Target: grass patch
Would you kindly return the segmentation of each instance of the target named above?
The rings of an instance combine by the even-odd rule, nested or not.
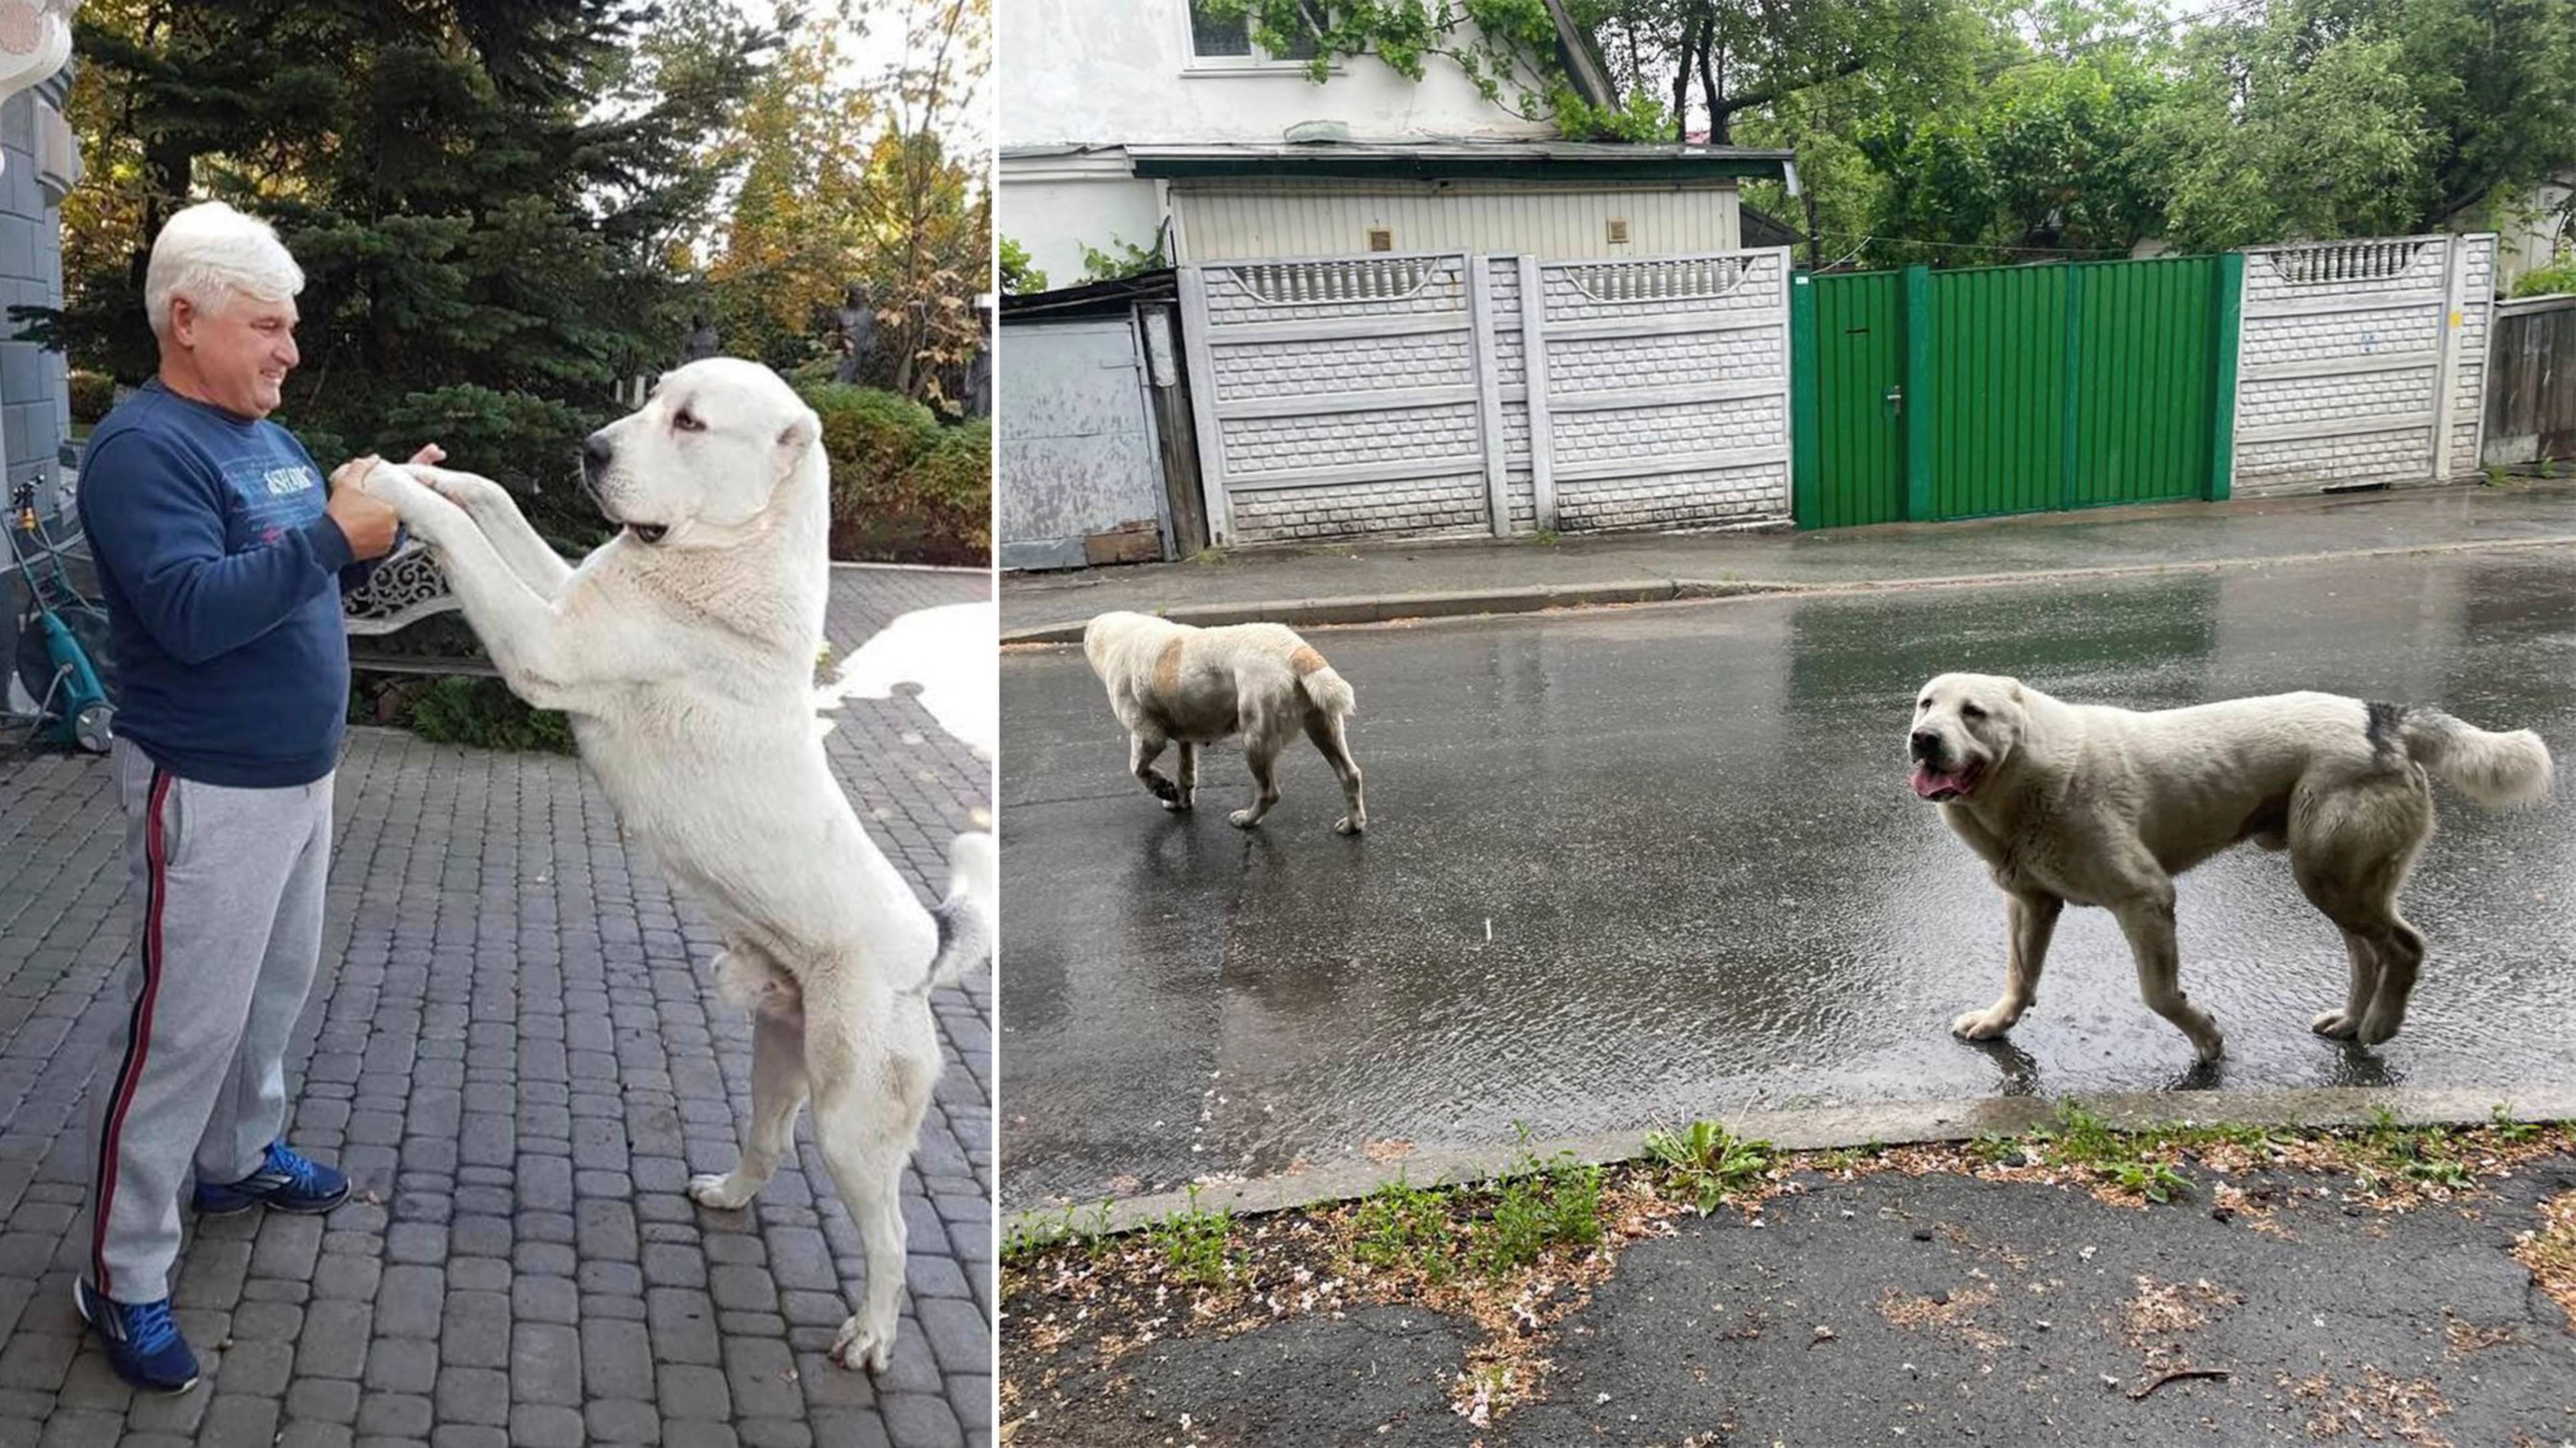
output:
[[[1545,1163],[1528,1150],[1529,1132],[1523,1126],[1521,1156],[1493,1185],[1491,1207],[1472,1225],[1468,1255],[1470,1264],[1489,1277],[1500,1277],[1538,1261],[1542,1253],[1554,1246],[1589,1247],[1601,1241],[1600,1204],[1606,1173],[1601,1166],[1578,1163],[1568,1151]]]
[[[1190,1206],[1151,1224],[1147,1229],[1148,1241],[1164,1258],[1173,1275],[1210,1288],[1224,1287],[1234,1274],[1235,1256],[1229,1245],[1234,1225],[1232,1214],[1224,1210],[1209,1211],[1198,1208],[1199,1187],[1193,1185],[1186,1189]]]
[[[2170,1165],[2162,1162],[2131,1162],[2116,1163],[2109,1168],[2108,1181],[2118,1190],[2160,1205],[2191,1194],[2193,1184]]]
[[[1430,1188],[1412,1186],[1401,1176],[1364,1198],[1353,1215],[1351,1257],[1373,1267],[1417,1272],[1432,1283],[1446,1282],[1454,1273],[1456,1236],[1446,1195]]]
[[[1735,1135],[1720,1123],[1696,1119],[1680,1134],[1660,1129],[1650,1133],[1644,1143],[1648,1155],[1662,1170],[1667,1183],[1690,1194],[1702,1215],[1708,1214],[1733,1193],[1760,1185],[1772,1164],[1772,1148],[1768,1141],[1750,1141]]]

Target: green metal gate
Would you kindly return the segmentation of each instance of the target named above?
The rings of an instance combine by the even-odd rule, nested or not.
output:
[[[1792,294],[1795,514],[1801,528],[1834,527],[1900,520],[1943,520],[2035,511],[2226,496],[2232,419],[2241,255],[2192,258],[1796,277]]]

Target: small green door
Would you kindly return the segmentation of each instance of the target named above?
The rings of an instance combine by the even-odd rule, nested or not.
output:
[[[1841,527],[1894,521],[1903,517],[1903,348],[1901,296],[1897,272],[1796,277],[1793,301],[1797,377],[1798,427],[1795,450],[1797,522],[1801,528]]]

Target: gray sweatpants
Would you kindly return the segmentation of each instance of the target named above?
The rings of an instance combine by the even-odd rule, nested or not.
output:
[[[126,822],[125,850],[138,913],[137,962],[127,981],[128,1017],[90,1091],[93,1163],[90,1272],[93,1285],[117,1302],[143,1303],[165,1298],[181,1239],[180,1196],[192,1165],[201,1181],[235,1182],[260,1167],[264,1149],[283,1129],[286,1105],[281,1059],[316,972],[333,835],[332,776],[304,786],[270,789],[227,788],[176,778],[122,738],[113,755]]]

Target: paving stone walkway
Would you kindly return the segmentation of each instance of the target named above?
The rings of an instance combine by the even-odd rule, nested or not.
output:
[[[175,1292],[178,1317],[206,1367],[199,1389],[179,1398],[137,1397],[112,1375],[71,1308],[70,1285],[86,1239],[83,1093],[122,1021],[118,970],[131,935],[113,781],[104,759],[50,755],[0,759],[0,1445],[518,1445],[954,1445],[991,1443],[992,984],[989,971],[933,997],[948,1061],[904,1189],[912,1258],[893,1367],[874,1382],[825,1356],[864,1270],[859,1242],[801,1125],[800,1150],[750,1210],[711,1212],[684,1195],[690,1173],[727,1169],[749,1112],[749,1026],[703,968],[717,947],[709,926],[620,835],[605,801],[571,758],[458,750],[389,731],[355,730],[337,781],[340,827],[321,974],[287,1057],[296,1144],[352,1173],[361,1196],[326,1219],[251,1215],[193,1223]],[[826,745],[863,819],[926,897],[944,886],[946,844],[960,828],[989,824],[990,765],[943,734],[912,698],[844,703]],[[829,637],[841,656],[906,609],[989,596],[983,575],[836,568]]]

